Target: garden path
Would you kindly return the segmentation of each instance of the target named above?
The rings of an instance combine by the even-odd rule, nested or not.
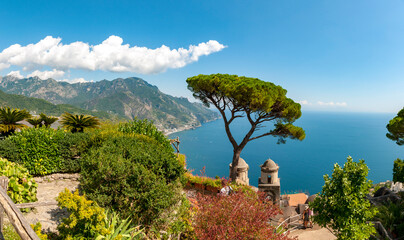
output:
[[[56,200],[57,195],[66,188],[72,191],[77,190],[79,183],[79,174],[54,174],[45,177],[35,178],[35,180],[38,184],[37,194],[38,202],[48,201],[52,200]],[[66,216],[66,212],[62,210],[61,211],[57,205],[53,205],[49,206],[45,206],[37,207],[28,213],[24,214],[25,217],[31,225],[37,222],[41,222],[43,230],[47,231],[56,232],[56,228],[61,218]]]
[[[291,232],[289,236],[293,237],[297,236],[298,240],[333,240],[337,239],[327,228],[323,228],[317,225],[313,225],[315,226],[311,229],[312,228],[298,230]]]

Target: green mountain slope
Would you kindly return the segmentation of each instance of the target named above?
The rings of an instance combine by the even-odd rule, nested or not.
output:
[[[123,118],[147,118],[153,120],[157,126],[163,129],[168,129],[199,126],[200,124],[217,118],[219,114],[208,109],[201,104],[189,102],[187,98],[178,98],[162,93],[157,87],[150,84],[142,79],[133,77],[124,79],[120,78],[111,81],[105,80],[97,82],[92,82],[71,84],[64,82],[59,82],[53,79],[42,80],[36,77],[23,79],[18,79],[7,76],[0,79],[0,89],[8,93],[20,94],[26,96],[44,99],[55,104],[70,104],[91,111],[103,111],[117,116]]]
[[[59,116],[65,112],[76,114],[87,114],[96,116],[100,118],[106,119],[110,119],[114,117],[114,116],[108,113],[104,112],[98,112],[81,109],[77,107],[71,105],[65,104],[60,104],[56,105],[49,102],[45,100],[13,94],[7,94],[0,90],[0,106],[5,106],[13,108],[27,109],[33,114],[45,113],[45,114],[53,116]]]

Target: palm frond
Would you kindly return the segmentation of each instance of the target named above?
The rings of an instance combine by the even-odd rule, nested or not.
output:
[[[72,132],[83,132],[85,128],[97,128],[100,124],[100,123],[97,117],[92,116],[88,115],[74,115],[67,112],[66,112],[61,116],[61,120],[60,122],[64,128],[68,129]]]
[[[12,109],[9,107],[1,107],[0,110],[0,120],[1,130],[3,134],[7,136],[14,132],[18,129],[22,129],[27,127],[27,126],[19,122],[31,117],[31,115],[27,110],[23,109],[22,110],[18,109]]]

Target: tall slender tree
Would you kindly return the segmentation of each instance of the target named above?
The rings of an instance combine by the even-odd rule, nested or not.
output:
[[[291,99],[286,97],[287,90],[270,82],[266,82],[258,79],[234,75],[222,74],[213,74],[211,75],[199,75],[187,79],[188,89],[192,91],[195,98],[200,99],[208,108],[211,104],[218,109],[223,119],[226,133],[233,147],[233,151],[232,168],[230,174],[231,179],[236,180],[237,174],[237,165],[242,151],[248,142],[267,136],[279,137],[279,143],[284,143],[286,138],[302,140],[306,137],[303,129],[293,125],[294,121],[298,119],[301,115],[301,108],[300,104],[296,103]],[[250,128],[242,140],[238,144],[231,131],[230,126],[236,118],[240,118],[245,116],[250,124]],[[275,127],[257,135],[253,135],[257,130],[263,127],[265,122],[273,122]]]
[[[31,115],[27,110],[23,109],[22,110],[18,109],[12,109],[9,107],[1,107],[0,110],[0,130],[1,132],[4,136],[8,136],[15,132],[18,129],[22,129],[28,127],[24,124],[19,122],[31,117]]]
[[[61,116],[61,120],[60,122],[64,128],[68,129],[69,130],[73,133],[79,132],[83,132],[85,128],[96,128],[98,127],[100,123],[97,117],[92,116],[88,115],[74,115],[67,112],[66,112]]]

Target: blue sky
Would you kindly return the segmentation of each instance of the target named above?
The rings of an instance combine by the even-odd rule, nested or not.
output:
[[[4,76],[17,71],[24,77],[36,73],[40,76],[54,76],[59,80],[77,80],[96,81],[121,77],[138,76],[159,87],[163,92],[177,96],[193,97],[186,87],[185,78],[199,74],[226,73],[255,77],[278,84],[287,89],[289,97],[302,103],[304,110],[363,112],[386,112],[397,113],[404,105],[404,1],[385,1],[221,1],[133,1],[16,1],[0,2],[0,75]],[[75,57],[73,48],[57,50],[63,52],[62,59],[37,59],[25,47],[30,44],[37,44],[48,36],[53,36],[46,41],[56,41],[56,45],[72,46],[73,42],[81,42],[81,47],[99,45],[108,39],[115,44],[127,44],[152,50],[141,57],[131,58],[131,52],[123,50],[116,54],[91,56],[93,63],[77,61],[63,62]],[[22,47],[13,60],[4,52],[14,44],[18,44]],[[120,62],[112,64],[108,56],[122,55]],[[181,48],[185,49],[181,56],[176,51]],[[199,46],[194,49],[190,50],[189,45]],[[162,44],[170,48],[161,49]]]

